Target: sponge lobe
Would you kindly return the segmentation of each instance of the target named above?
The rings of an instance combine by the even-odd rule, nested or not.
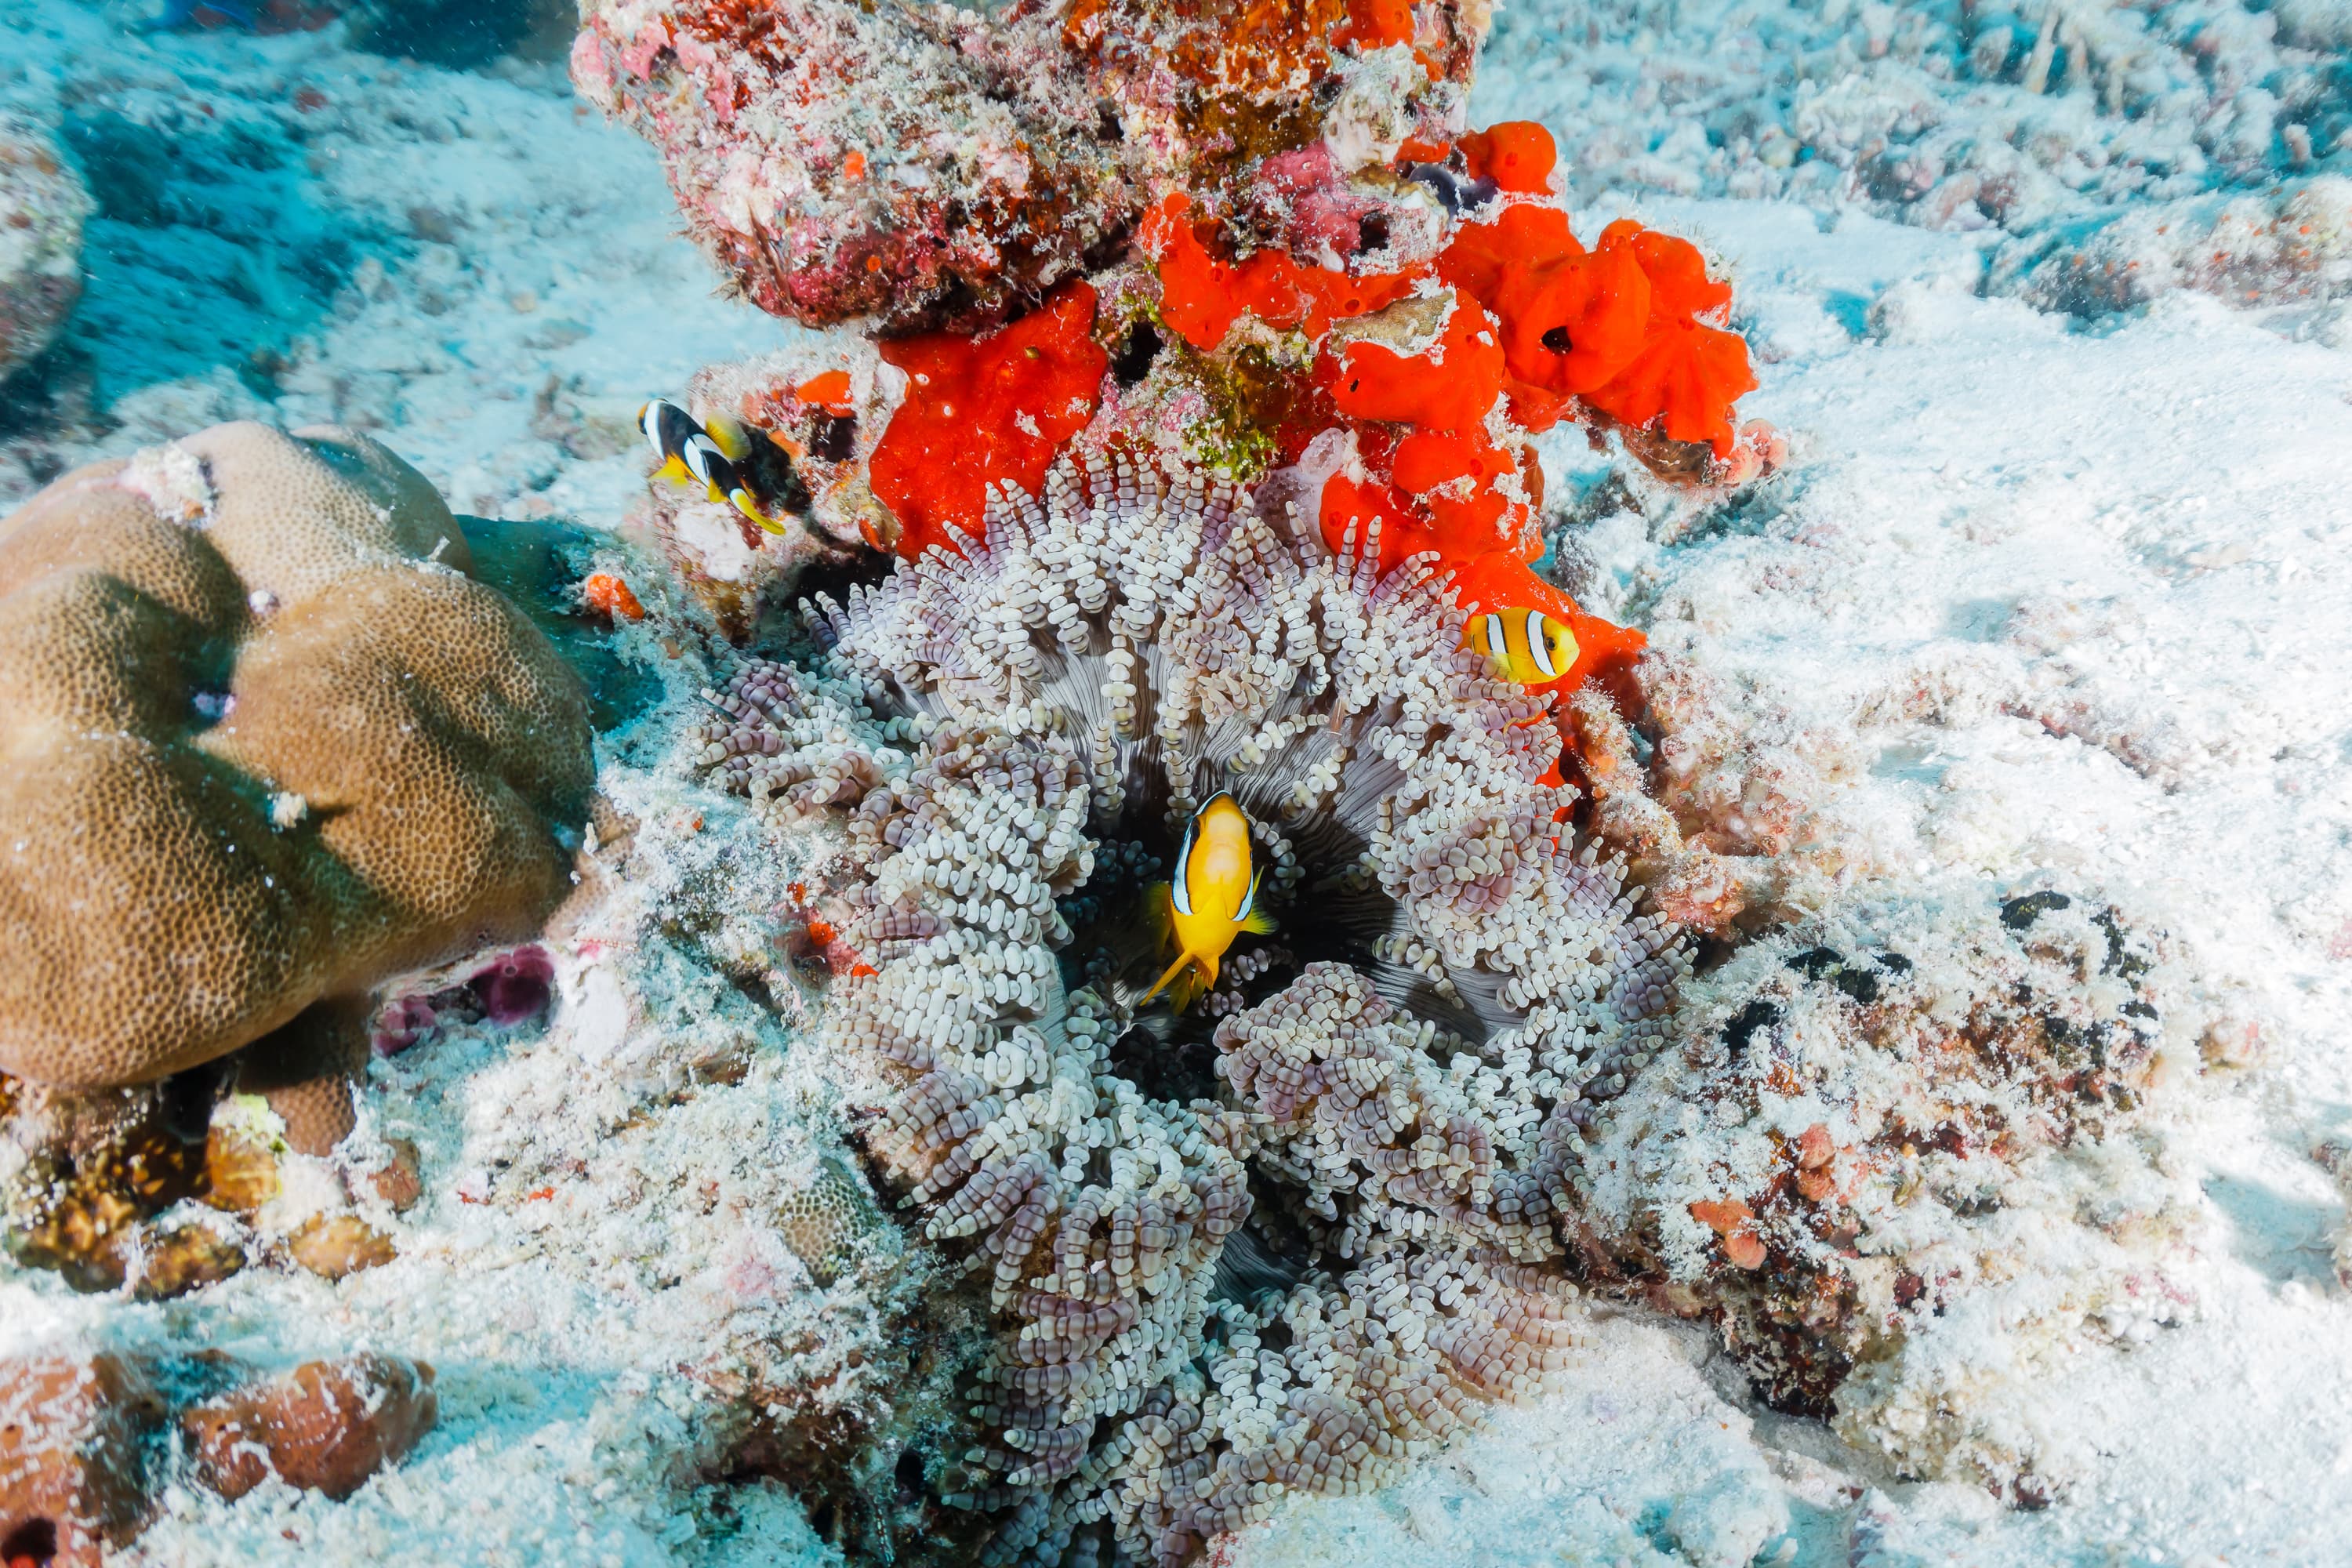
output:
[[[427,480],[383,447],[346,430],[234,424],[65,475],[0,525],[0,1068],[84,1089],[145,1081],[224,1055],[281,1026],[316,1000],[355,994],[391,974],[530,933],[568,890],[576,825],[584,820],[593,772],[583,692],[549,643],[503,595],[472,579],[464,536]]]

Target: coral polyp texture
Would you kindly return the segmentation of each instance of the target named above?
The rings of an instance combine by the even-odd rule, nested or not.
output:
[[[1264,1516],[1285,1490],[1362,1491],[1457,1427],[1483,1398],[1533,1394],[1559,1363],[1575,1317],[1555,1219],[1563,1164],[1602,1104],[1663,1042],[1659,1018],[1687,966],[1670,927],[1634,912],[1616,863],[1598,860],[1555,821],[1575,792],[1542,782],[1559,745],[1539,706],[1461,647],[1461,619],[1423,562],[1388,574],[1219,481],[1101,461],[1052,471],[1038,501],[1000,489],[982,540],[930,554],[823,614],[824,674],[754,660],[716,699],[703,761],[780,822],[823,816],[848,836],[810,895],[831,935],[854,954],[821,1024],[824,1047],[858,1100],[879,1104],[866,1145],[938,1240],[970,1248],[997,1321],[968,1473],[940,1483],[949,1502],[991,1519],[982,1562],[1183,1561],[1209,1537]],[[1265,868],[1262,903],[1292,931],[1241,947],[1199,1011],[1139,1026],[1139,1002],[1160,961],[1140,873],[1170,858],[1183,820],[1221,789],[1244,806]]]
[[[85,1091],[142,1083],[222,1057],[293,1024],[282,1058],[300,1056],[327,1011],[364,1009],[368,988],[390,974],[530,933],[567,892],[593,775],[580,681],[515,605],[469,575],[465,537],[425,479],[380,445],[344,430],[230,425],[65,474],[0,525],[0,692],[10,713],[9,765],[0,791],[1,1069],[46,1085]]]

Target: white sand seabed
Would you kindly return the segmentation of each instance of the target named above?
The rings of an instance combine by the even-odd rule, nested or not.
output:
[[[2042,1512],[2009,1512],[1972,1488],[1904,1484],[1814,1424],[1765,1412],[1697,1327],[1601,1310],[1559,1396],[1495,1423],[1375,1498],[1298,1502],[1221,1551],[1228,1563],[2154,1564],[2352,1563],[2352,1306],[2330,1263],[2343,1207],[2314,1151],[2352,1130],[2352,351],[2331,305],[2245,311],[2187,292],[2090,326],[1977,291],[1999,234],[1909,228],[1837,202],[1673,197],[1643,191],[1574,188],[1595,221],[1624,210],[1703,241],[1730,266],[1764,385],[1742,408],[1789,433],[1790,468],[1731,512],[1664,545],[1630,512],[1589,523],[1602,608],[1720,674],[1759,714],[1841,737],[1867,764],[1832,811],[1858,861],[1918,879],[2095,888],[2178,942],[2188,974],[2169,1137],[2206,1197],[2191,1321],[2126,1345],[2086,1338],[2025,1395],[2033,1422],[2090,1459],[2074,1493]],[[782,1026],[642,923],[651,903],[724,875],[747,923],[790,875],[741,814],[662,771],[658,728],[686,722],[698,672],[675,669],[671,700],[604,757],[605,789],[648,825],[639,862],[666,869],[602,928],[610,948],[568,955],[557,1017],[536,1037],[462,1031],[387,1071],[372,1111],[424,1149],[428,1200],[402,1227],[400,1261],[340,1287],[256,1270],[191,1302],[133,1307],[0,1263],[0,1353],[74,1338],[139,1350],[215,1345],[267,1361],[362,1346],[422,1356],[440,1368],[444,1419],[410,1463],[340,1505],[268,1487],[233,1507],[176,1490],[130,1563],[772,1563],[825,1556],[780,1490],[698,1491],[688,1451],[696,1355],[865,1310],[780,1257],[758,1204],[809,1167],[821,1106]],[[640,482],[625,413],[702,363],[783,344],[793,332],[716,295],[712,273],[683,240],[651,153],[574,109],[551,71],[454,75],[351,54],[333,37],[120,38],[68,0],[37,0],[0,17],[0,96],[48,111],[167,117],[191,95],[279,144],[312,217],[236,205],[269,192],[225,172],[212,222],[93,230],[113,247],[76,331],[122,427],[25,433],[0,449],[0,502],[29,492],[37,470],[231,416],[360,422],[422,468],[463,510],[619,524]],[[266,331],[272,308],[173,283],[228,241],[262,247],[313,220],[374,227],[299,317],[273,398],[237,379],[217,344]],[[1514,12],[1478,100],[1482,121],[1548,110],[1553,6]],[[744,1083],[670,1107],[680,1066],[732,1043],[753,1050]],[[2193,1036],[2206,1025],[2257,1041],[2254,1068],[2199,1072]],[[1593,491],[1604,470],[1568,440],[1552,444],[1554,495]],[[1703,64],[1707,18],[1646,45]],[[214,310],[215,339],[190,338],[178,310]],[[306,83],[328,106],[288,107]]]

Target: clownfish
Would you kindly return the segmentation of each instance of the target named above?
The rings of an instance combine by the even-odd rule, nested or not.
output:
[[[1255,906],[1262,870],[1254,872],[1249,819],[1229,794],[1220,792],[1196,812],[1185,829],[1172,881],[1164,885],[1165,912],[1179,955],[1141,1000],[1147,1003],[1165,988],[1176,1011],[1182,1012],[1199,994],[1215,985],[1221,958],[1242,933],[1265,934],[1275,930],[1272,919]]]
[[[1493,659],[1509,679],[1523,685],[1539,685],[1563,677],[1575,663],[1579,649],[1573,632],[1538,608],[1507,607],[1472,614],[1465,626],[1464,644]]]
[[[700,482],[712,501],[729,500],[746,517],[770,533],[783,533],[784,528],[766,515],[736,464],[742,452],[730,453],[682,407],[665,399],[655,399],[641,406],[637,421],[659,465],[658,475],[680,482]]]

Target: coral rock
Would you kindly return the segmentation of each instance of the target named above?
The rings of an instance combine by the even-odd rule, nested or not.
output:
[[[1138,201],[1125,138],[1101,135],[1095,94],[1044,15],[1001,25],[973,12],[860,6],[832,0],[710,6],[697,0],[593,0],[572,54],[572,79],[588,98],[633,124],[660,147],[692,231],[764,310],[818,325],[870,314],[892,324],[982,325],[1083,267],[1084,257],[1123,227]]]
[[[143,1223],[184,1199],[203,1194],[208,1174],[204,1122],[214,1089],[205,1074],[194,1074],[162,1084],[78,1094],[31,1084],[19,1085],[5,1098],[15,1102],[0,1127],[0,1135],[28,1156],[0,1194],[6,1250],[20,1262],[58,1270],[78,1290],[110,1290],[122,1285],[142,1246]]]
[[[2160,1033],[2158,946],[2111,908],[2049,890],[1992,907],[1959,900],[1929,921],[1918,901],[1861,902],[1748,946],[1685,994],[1679,1045],[1628,1089],[1588,1169],[1636,1172],[1630,1184],[1593,1183],[1578,1200],[1603,1272],[1714,1319],[1731,1353],[1776,1406],[1832,1416],[1846,1439],[1878,1451],[1910,1477],[1979,1483],[2016,1502],[2056,1496],[2083,1458],[2022,1416],[2024,1380],[2088,1331],[2131,1342],[2194,1310],[2178,1269],[2200,1206],[2195,1188],[2170,1171],[2147,1110]],[[1979,1367],[1959,1349],[1997,1332],[2006,1348],[2002,1368]]]
[[[95,206],[82,180],[47,133],[21,118],[0,114],[0,381],[31,360],[48,345],[81,293],[80,251],[83,226]]]
[[[354,1215],[318,1215],[304,1225],[289,1242],[289,1249],[295,1261],[309,1272],[331,1281],[393,1262],[398,1252],[390,1239]]]
[[[500,595],[469,579],[465,538],[424,479],[374,442],[342,431],[232,425],[67,474],[0,524],[0,692],[12,716],[13,763],[0,787],[0,839],[16,847],[0,871],[0,1066],[34,1080],[84,1088],[142,1082],[243,1047],[323,1001],[345,1007],[385,975],[531,931],[565,892],[593,775],[581,686],[541,634]],[[343,1045],[340,1020],[320,1019],[320,1051],[364,1050],[364,1016]],[[350,1125],[348,1097],[322,1100],[320,1136]],[[289,1089],[304,1080],[292,1049],[271,1070]]]
[[[348,1497],[376,1473],[404,1458],[437,1421],[438,1405],[431,1366],[378,1353],[336,1361],[306,1363],[281,1377],[243,1386],[181,1413],[180,1427],[203,1481],[232,1501],[271,1478],[339,1500]]]
[[[245,1250],[236,1240],[219,1234],[204,1223],[186,1223],[143,1236],[128,1272],[128,1281],[136,1300],[160,1300],[176,1298],[227,1279],[241,1271],[247,1261]]]
[[[143,1445],[163,1418],[163,1404],[141,1371],[121,1358],[104,1353],[81,1359],[49,1356],[0,1361],[0,1550],[12,1557],[20,1551],[52,1568],[98,1568],[110,1548],[127,1544],[144,1521],[147,1505]]]

